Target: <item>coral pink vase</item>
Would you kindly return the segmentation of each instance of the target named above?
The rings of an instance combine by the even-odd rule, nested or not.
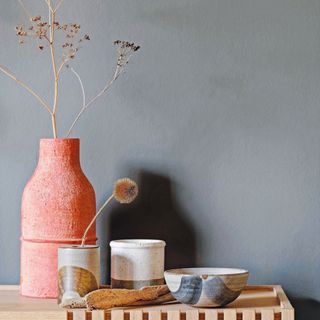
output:
[[[81,169],[79,157],[79,139],[40,139],[39,161],[36,170],[24,189],[22,200],[21,217],[22,224],[21,249],[21,285],[20,290],[22,295],[33,297],[54,298],[58,296],[57,263],[57,248],[62,245],[77,244],[81,242],[81,238],[87,226],[95,214],[95,194],[92,186]],[[96,242],[96,232],[94,226],[88,234],[87,243],[92,244]]]

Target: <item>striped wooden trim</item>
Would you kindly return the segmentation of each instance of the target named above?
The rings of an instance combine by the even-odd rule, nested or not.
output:
[[[243,303],[241,303],[241,295],[239,300],[232,304],[223,308],[192,308],[185,305],[176,303],[158,306],[144,306],[110,310],[98,310],[90,311],[81,309],[67,310],[59,308],[55,299],[38,299],[26,298],[19,295],[19,291],[17,286],[0,286],[0,319],[13,320],[21,319],[26,320],[134,320],[236,320],[294,320],[294,310],[281,286],[275,285],[271,286],[252,286],[246,287],[243,293],[246,296]]]
[[[248,309],[238,310],[240,309],[209,309],[205,310],[201,309],[181,310],[150,310],[150,311],[141,309],[129,310],[128,311],[117,309],[111,311],[95,310],[91,312],[83,310],[73,310],[68,312],[67,320],[294,320],[294,309],[284,309],[280,312],[276,312],[272,309],[258,310]]]

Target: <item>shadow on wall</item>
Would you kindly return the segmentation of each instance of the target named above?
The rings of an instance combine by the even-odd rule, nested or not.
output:
[[[298,320],[319,320],[320,318],[320,302],[313,299],[301,298],[290,298],[290,300],[295,310],[295,319]]]
[[[161,239],[166,241],[166,269],[181,267],[195,266],[196,262],[196,244],[195,231],[192,225],[188,222],[172,194],[172,185],[171,181],[168,177],[154,173],[145,171],[141,171],[138,177],[139,195],[135,202],[129,205],[121,205],[114,207],[109,216],[109,225],[108,242],[115,239],[138,238]],[[108,255],[108,261],[107,265],[110,266],[110,255]]]

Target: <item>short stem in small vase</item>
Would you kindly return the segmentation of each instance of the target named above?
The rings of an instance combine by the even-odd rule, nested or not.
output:
[[[95,221],[96,221],[97,217],[100,215],[103,210],[111,201],[114,197],[114,195],[112,194],[101,207],[92,220],[86,229],[84,234],[82,238],[81,244],[82,248],[85,244],[85,242],[87,235],[87,234]]]

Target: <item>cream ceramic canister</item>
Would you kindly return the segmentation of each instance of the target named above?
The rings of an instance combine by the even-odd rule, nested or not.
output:
[[[145,286],[159,285],[164,284],[164,251],[166,243],[162,240],[144,239],[127,239],[123,240],[115,240],[110,242],[111,252],[111,284],[113,288],[138,289]]]
[[[100,284],[100,247],[93,245],[86,245],[82,246],[67,246],[59,247],[58,252],[58,283],[59,291],[58,304],[63,307],[68,306],[81,307],[83,303],[83,298],[86,294],[99,288]]]

